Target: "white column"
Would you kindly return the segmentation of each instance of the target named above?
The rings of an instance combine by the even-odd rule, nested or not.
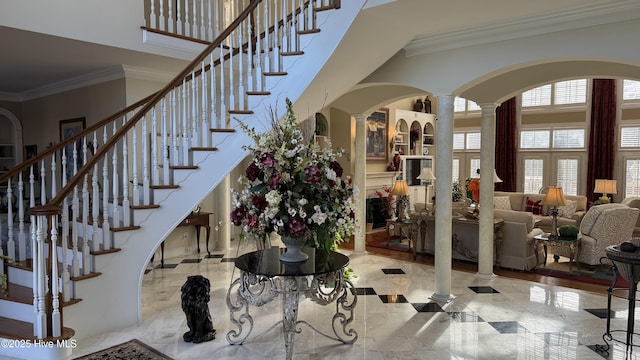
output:
[[[353,180],[359,191],[356,207],[356,214],[357,228],[354,241],[354,253],[366,253],[366,237],[365,233],[366,215],[366,116],[363,114],[354,115],[356,122],[355,147],[355,155],[352,159],[355,163],[355,167]]]
[[[438,126],[436,146],[437,154],[435,168],[436,185],[435,240],[435,283],[436,293],[432,295],[431,299],[438,302],[447,302],[455,299],[451,293],[452,255],[451,243],[452,235],[452,171],[453,149],[454,95],[438,95]]]
[[[494,277],[493,271],[494,251],[493,201],[494,193],[494,187],[493,176],[495,165],[495,116],[496,104],[481,104],[482,113],[481,126],[480,181],[479,245],[478,260],[478,270],[477,277],[486,279]]]

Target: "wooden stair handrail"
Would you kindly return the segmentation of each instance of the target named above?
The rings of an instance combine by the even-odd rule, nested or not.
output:
[[[91,169],[93,169],[94,165],[105,156],[128,131],[168,94],[171,90],[180,85],[185,77],[195,70],[196,66],[200,66],[201,62],[233,32],[263,0],[253,0],[243,11],[210,45],[193,60],[161,90],[152,95],[150,100],[125,124],[104,144],[100,147],[92,158],[88,160],[57,194],[45,206],[60,204],[62,201]]]

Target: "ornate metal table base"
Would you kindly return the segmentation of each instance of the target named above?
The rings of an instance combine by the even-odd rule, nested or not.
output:
[[[354,310],[357,303],[357,297],[352,283],[344,277],[344,268],[336,271],[322,274],[301,276],[282,276],[270,277],[241,271],[240,277],[233,282],[228,291],[226,300],[230,313],[230,320],[238,329],[230,330],[227,334],[227,341],[231,344],[242,344],[247,341],[253,330],[253,318],[249,313],[249,305],[261,306],[271,301],[279,295],[282,295],[282,319],[254,338],[260,337],[273,329],[281,323],[283,327],[286,355],[286,359],[292,359],[295,334],[301,332],[298,324],[305,324],[318,333],[330,339],[347,344],[353,344],[357,339],[357,332],[350,326],[354,318]],[[300,295],[305,295],[318,304],[325,305],[336,302],[336,311],[331,322],[334,335],[326,334],[305,321],[297,319],[299,299]]]

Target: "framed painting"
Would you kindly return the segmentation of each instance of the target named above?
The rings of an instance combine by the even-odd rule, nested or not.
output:
[[[367,160],[381,160],[386,161],[388,158],[388,138],[387,140],[388,129],[389,109],[383,108],[372,113],[366,120],[366,156]]]
[[[25,145],[24,148],[24,159],[27,160],[32,158],[36,156],[38,151],[37,150],[37,145]],[[33,166],[33,170],[34,180],[37,181],[39,180],[39,175],[37,163]],[[26,181],[29,181],[30,174],[30,170],[28,171],[27,171],[23,174]]]
[[[82,167],[83,163],[82,152],[82,140],[78,139],[75,143],[66,145],[64,149],[64,154],[66,158],[66,177],[67,181],[71,179],[75,172],[73,160],[74,145],[77,152],[76,163],[78,169]],[[87,125],[84,117],[78,118],[64,120],[59,121],[60,132],[60,141],[63,141],[83,131]]]

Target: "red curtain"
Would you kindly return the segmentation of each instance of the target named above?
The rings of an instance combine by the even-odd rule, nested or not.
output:
[[[502,183],[495,184],[495,190],[504,191],[516,191],[517,173],[516,175],[517,161],[516,156],[517,148],[516,105],[515,97],[502,103],[496,110],[495,167],[497,175],[502,179]]]
[[[586,193],[588,199],[597,200],[593,192],[595,183],[595,179],[613,179],[616,144],[617,140],[616,125],[616,81],[612,79],[594,79],[593,83],[590,134],[588,148],[587,186]]]

